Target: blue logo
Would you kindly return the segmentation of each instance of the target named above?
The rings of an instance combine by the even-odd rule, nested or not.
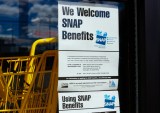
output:
[[[116,87],[116,85],[114,81],[112,80],[113,81],[109,81],[109,87]]]
[[[102,45],[106,45],[107,32],[102,33],[102,31],[97,30],[96,33],[96,43]]]
[[[104,108],[107,108],[114,109],[115,105],[115,96],[111,96],[106,94],[105,96],[104,94],[105,99],[105,103]]]

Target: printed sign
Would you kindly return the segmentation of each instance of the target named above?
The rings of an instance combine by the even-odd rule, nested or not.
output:
[[[117,107],[119,107],[119,99],[118,92],[116,91],[97,91],[95,92],[77,92],[63,93],[59,93],[59,108],[60,112],[62,110],[68,110],[85,109],[89,109],[93,108],[97,109],[102,108],[106,108],[110,110],[114,110]]]
[[[106,77],[101,78],[100,76],[101,79],[98,79],[98,77],[73,77],[74,78],[69,77],[65,79],[61,78],[59,78],[58,86],[58,90],[61,91],[90,91],[105,90],[117,90],[118,86],[118,79],[111,79],[109,76],[108,78]],[[90,80],[85,80],[85,79],[89,79]],[[78,80],[75,80],[76,79]]]
[[[77,3],[63,2],[59,2],[58,9],[59,10],[58,15],[58,24],[59,50],[86,50],[107,51],[119,51],[119,43],[118,14],[118,8],[117,6],[97,4],[90,5],[92,4]]]
[[[99,90],[110,90],[117,89],[118,85],[118,66],[119,52],[92,52],[66,51],[59,51],[59,80],[58,87],[59,91],[80,91]]]
[[[106,90],[117,90],[118,86],[118,76],[119,54],[119,45],[118,12],[118,7],[113,5],[91,4],[83,3],[63,2],[59,2],[58,9],[58,32],[59,42],[58,46],[59,52],[59,60],[58,73],[59,77],[58,86],[59,93],[59,112],[62,113],[120,113],[119,108],[119,100],[118,91],[103,91]]]

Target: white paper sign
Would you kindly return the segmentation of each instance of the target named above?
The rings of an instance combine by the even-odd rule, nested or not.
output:
[[[118,66],[119,52],[96,52],[68,51],[59,51],[59,75],[58,90],[61,91],[85,91],[104,90],[114,90],[118,88]]]
[[[113,110],[117,107],[119,107],[119,99],[118,92],[116,91],[98,91],[96,92],[79,92],[63,93],[59,93],[59,108],[60,112],[62,110],[68,110],[85,109],[89,109],[93,108],[97,109],[102,108],[106,108],[112,110]]]
[[[58,73],[59,77],[58,86],[59,93],[59,112],[62,113],[120,113],[119,100],[118,91],[103,91],[106,90],[117,90],[118,86],[118,76],[119,54],[119,38],[118,7],[113,5],[91,4],[83,3],[63,2],[59,2],[58,9],[58,22],[59,52],[59,60]]]
[[[117,6],[97,4],[87,4],[81,3],[59,2],[58,9],[58,28],[59,46],[59,50],[86,50],[107,51],[119,51],[119,32],[118,25],[119,27],[118,18],[119,20],[118,13],[118,8]]]
[[[119,58],[119,52],[94,52],[70,51],[59,51],[59,77],[73,77],[90,76],[118,76],[118,72]]]

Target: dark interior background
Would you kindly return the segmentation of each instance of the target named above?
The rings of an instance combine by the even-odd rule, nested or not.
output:
[[[116,1],[121,2],[125,4],[125,9],[120,12],[120,67],[119,65],[120,82],[119,87],[120,97],[121,113],[158,113],[160,112],[159,108],[160,94],[160,42],[160,0],[113,0]]]
[[[140,106],[139,104],[140,112],[138,113],[158,113],[160,112],[159,108],[160,92],[160,47],[160,1],[158,0],[143,0],[138,2],[139,18],[138,16],[139,23],[139,27],[138,25],[139,31],[138,29],[139,41],[139,80],[139,84],[140,90],[139,88],[140,94]]]
[[[125,0],[117,1],[120,2],[124,4],[124,9],[119,11],[119,26],[120,44],[120,50],[119,69],[119,87],[120,105],[121,113],[136,113],[136,112],[138,108],[138,96],[137,89],[138,91],[137,84],[137,70],[136,65],[137,61],[136,44],[136,21],[135,15],[136,17],[135,10],[135,5],[134,0],[129,0],[131,1]]]

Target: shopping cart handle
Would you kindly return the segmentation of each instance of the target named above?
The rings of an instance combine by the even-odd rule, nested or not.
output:
[[[35,54],[35,50],[37,45],[41,44],[52,43],[57,42],[57,38],[53,37],[51,38],[45,38],[36,40],[32,45],[30,53],[30,56],[34,56]]]

